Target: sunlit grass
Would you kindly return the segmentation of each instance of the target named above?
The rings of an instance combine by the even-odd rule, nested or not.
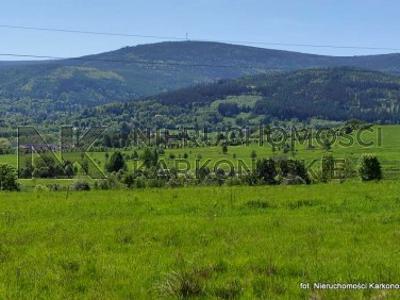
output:
[[[114,191],[27,193],[0,193],[0,298],[24,299],[39,298],[57,299],[74,298],[105,299],[153,299],[163,297],[199,296],[204,298],[231,297],[277,299],[319,298],[324,299],[359,299],[382,295],[380,290],[349,291],[345,292],[300,290],[299,282],[399,282],[400,278],[398,249],[400,239],[399,224],[400,200],[399,196],[400,188],[394,180],[380,183],[366,183],[322,184],[307,186],[219,187],[199,187],[175,189],[151,189],[124,191]],[[385,295],[400,296],[394,291],[387,291]]]

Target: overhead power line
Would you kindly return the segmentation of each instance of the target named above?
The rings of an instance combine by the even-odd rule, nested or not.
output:
[[[77,34],[96,35],[111,36],[130,37],[149,38],[153,39],[170,40],[186,40],[186,38],[181,37],[165,36],[147,35],[135,34],[123,33],[103,32],[91,31],[75,30],[65,29],[53,28],[41,27],[21,26],[0,24],[0,28],[16,29],[23,30],[44,31],[53,32],[72,33]]]
[[[388,47],[374,47],[351,45],[318,44],[298,43],[290,43],[276,42],[262,41],[240,40],[222,40],[196,39],[196,41],[202,41],[215,42],[239,44],[258,45],[273,46],[296,47],[322,48],[341,49],[373,50],[394,51],[400,51],[400,48]],[[26,30],[39,31],[56,32],[78,34],[94,35],[111,36],[128,37],[147,38],[161,40],[173,40],[184,41],[188,40],[187,36],[183,37],[171,36],[167,36],[149,35],[125,33],[107,32],[90,31],[66,29],[45,27],[40,27],[24,26],[5,24],[0,24],[0,28],[14,29],[19,30]]]
[[[10,57],[27,58],[44,59],[53,60],[58,59],[62,59],[64,58],[60,58],[52,56],[35,55],[31,54],[24,54],[6,53],[0,53],[0,56]]]

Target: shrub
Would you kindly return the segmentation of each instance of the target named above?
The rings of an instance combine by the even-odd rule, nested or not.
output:
[[[346,157],[343,163],[342,178],[350,178],[356,176],[356,172],[357,173],[353,165],[353,163],[351,159]]]
[[[261,180],[265,183],[269,183],[270,184],[275,183],[275,177],[277,173],[275,166],[275,162],[271,159],[261,159],[263,160],[258,160],[256,166],[256,174],[257,178]]]
[[[207,167],[202,166],[201,168],[200,166],[200,168],[196,170],[196,177],[201,181],[202,181],[207,177],[209,176],[211,172],[210,173],[210,169]]]
[[[302,179],[303,179],[306,184],[310,184],[311,182],[308,172],[305,166],[304,162],[296,160],[295,160],[293,164],[294,174]]]
[[[49,190],[50,191],[59,191],[63,189],[62,186],[56,183],[52,184],[48,184],[47,187]]]
[[[182,186],[181,180],[180,182],[178,179],[179,178],[171,178],[171,180],[170,178],[166,184],[167,187],[175,188],[176,187]]]
[[[150,178],[152,179],[148,179],[147,182],[148,187],[153,188],[159,188],[164,186],[165,184],[165,183],[162,179],[154,178]]]
[[[88,182],[84,181],[79,181],[75,182],[72,186],[72,189],[76,191],[88,191],[92,188],[90,188],[90,184]]]
[[[217,168],[215,171],[215,179],[218,184],[221,185],[224,183],[225,179],[225,171],[221,168]]]
[[[257,184],[258,182],[258,180],[256,174],[252,173],[251,174],[247,174],[241,177],[241,181],[246,184],[252,186]]]
[[[129,189],[130,188],[134,185],[135,179],[133,175],[134,174],[127,173],[129,174],[124,174],[124,175],[122,179],[122,183],[126,185]]]
[[[309,184],[311,181],[307,170],[303,161],[288,159],[282,159],[278,161],[280,173],[280,179],[283,184]]]
[[[382,172],[380,163],[378,159],[375,155],[369,154],[364,154],[363,156],[362,154],[359,170],[359,174],[361,178],[362,181],[379,180],[382,178]]]
[[[139,177],[135,179],[134,186],[136,188],[145,188],[146,186],[146,181],[144,177]]]
[[[35,185],[34,190],[34,192],[48,192],[49,190],[50,189],[46,186],[40,184],[36,184],[38,185]]]
[[[17,180],[17,173],[15,168],[11,166],[3,164],[1,165],[0,166],[0,190],[5,191],[14,191],[19,190],[19,186]]]

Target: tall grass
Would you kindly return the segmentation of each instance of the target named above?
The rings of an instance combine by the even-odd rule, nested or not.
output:
[[[55,299],[144,299],[198,297],[202,298],[327,299],[358,299],[383,296],[380,290],[339,291],[303,290],[298,287],[301,282],[378,282],[395,283],[400,281],[399,256],[400,188],[394,180],[378,183],[321,184],[309,186],[211,187],[197,187],[177,189],[152,189],[121,191],[70,192],[67,199],[65,192],[11,193],[0,193],[0,299],[30,299],[34,298]],[[385,291],[387,297],[395,299],[400,296],[397,291]]]

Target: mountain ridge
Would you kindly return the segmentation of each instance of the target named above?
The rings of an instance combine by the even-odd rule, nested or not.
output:
[[[273,74],[262,74],[198,85],[152,96],[122,104],[118,103],[105,105],[90,109],[76,119],[86,122],[93,122],[100,120],[109,126],[125,122],[137,127],[160,128],[189,127],[198,126],[210,128],[257,125],[261,123],[268,124],[273,121],[288,121],[294,119],[307,122],[313,119],[336,121],[343,121],[354,119],[377,123],[400,123],[400,76],[393,75],[381,72],[348,67],[306,69]]]
[[[95,105],[117,101],[126,101],[186,87],[204,82],[211,82],[216,80],[237,78],[248,75],[281,71],[289,71],[307,68],[344,66],[357,67],[400,74],[400,54],[390,54],[344,57],[339,57],[269,49],[238,45],[210,42],[186,41],[182,42],[166,42],[126,47],[113,51],[71,59],[37,62],[0,62],[0,98],[13,99],[29,98],[34,99],[45,99],[53,101],[60,107],[68,106],[72,111]],[[69,77],[62,76],[63,72],[72,73]]]

